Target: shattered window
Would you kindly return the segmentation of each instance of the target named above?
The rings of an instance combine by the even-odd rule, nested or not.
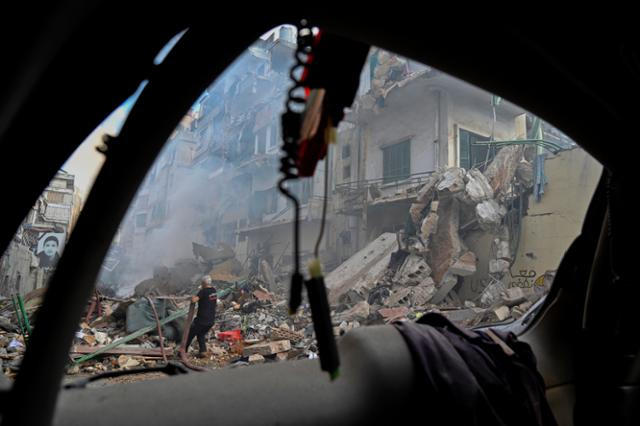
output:
[[[357,97],[339,127],[328,169],[321,162],[315,176],[288,185],[300,200],[301,264],[311,260],[320,228],[325,172],[329,173],[327,224],[320,250],[336,337],[354,328],[405,319],[413,320],[430,311],[438,311],[459,325],[470,327],[511,322],[527,316],[548,292],[561,258],[578,233],[603,168],[564,133],[518,106],[432,68],[373,46],[363,68]],[[164,355],[176,358],[184,336],[191,338],[185,354],[188,364],[207,369],[317,357],[317,351],[308,303],[294,317],[287,314],[288,283],[292,267],[292,205],[278,191],[281,134],[280,117],[284,110],[296,44],[293,28],[284,25],[269,32],[247,49],[200,97],[171,136],[139,190],[102,265],[95,294],[82,319],[71,352],[70,377],[158,364]],[[35,207],[11,251],[2,258],[2,295],[23,294],[27,312],[36,309],[41,300],[40,280],[51,271],[71,226],[57,201],[68,199],[69,177],[61,173]],[[192,295],[198,297],[196,317],[206,319],[204,339],[184,329]],[[23,344],[14,329],[8,343],[14,348]],[[155,332],[160,321],[162,337]]]

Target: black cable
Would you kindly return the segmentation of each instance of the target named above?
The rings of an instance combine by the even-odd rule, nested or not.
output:
[[[325,158],[324,177],[324,194],[322,212],[319,234],[315,245],[314,254],[315,258],[319,260],[319,248],[323,237],[326,219],[326,213],[328,201],[328,196],[329,156],[330,145],[327,149],[327,153]]]
[[[298,143],[301,119],[301,114],[293,110],[295,105],[303,109],[307,101],[303,97],[296,95],[296,91],[303,89],[301,79],[296,76],[296,71],[302,71],[307,65],[306,60],[311,52],[311,48],[313,40],[313,32],[304,19],[298,27],[297,47],[295,54],[295,62],[290,71],[289,75],[294,84],[289,90],[286,105],[286,111],[282,117],[282,128],[283,140],[282,149],[285,155],[280,160],[280,171],[284,175],[278,182],[279,191],[294,204],[293,239],[294,274],[300,274],[299,255],[299,200],[285,185],[286,181],[298,179],[296,160],[298,156]]]

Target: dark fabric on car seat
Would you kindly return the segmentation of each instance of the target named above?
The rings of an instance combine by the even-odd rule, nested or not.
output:
[[[435,313],[427,313],[417,322],[404,321],[394,323],[406,341],[417,365],[420,369],[419,378],[425,399],[424,420],[431,424],[464,425],[557,425],[546,399],[544,382],[536,367],[536,361],[529,344],[519,341],[513,333],[503,333],[493,330],[496,341],[485,331],[472,331],[459,328],[442,315]]]

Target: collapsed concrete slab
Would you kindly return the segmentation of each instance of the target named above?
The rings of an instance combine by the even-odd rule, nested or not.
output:
[[[439,191],[447,191],[453,194],[465,190],[465,183],[464,178],[465,176],[464,169],[455,167],[447,169],[443,174],[442,179],[438,184],[436,189]]]
[[[398,247],[395,233],[384,233],[328,274],[325,279],[325,283],[329,292],[329,297],[330,303],[336,303],[342,295],[351,289],[356,290],[364,286],[373,285],[385,272],[390,261],[391,253]]]
[[[465,181],[465,197],[475,204],[494,198],[494,191],[486,177],[477,169],[470,169],[467,173],[464,179]]]
[[[497,153],[494,159],[486,169],[484,173],[490,184],[496,197],[507,193],[510,187],[523,152],[523,147],[518,145],[512,145],[501,148]]]
[[[457,285],[458,281],[457,276],[449,273],[444,276],[439,285],[435,293],[432,297],[430,301],[431,303],[436,304],[441,303],[445,298],[453,289]]]
[[[432,298],[436,291],[435,283],[429,276],[424,282],[417,286],[412,288],[410,296],[411,302],[414,307],[422,307],[426,305]]]
[[[490,199],[482,202],[476,205],[476,215],[478,222],[483,229],[491,230],[500,225],[502,218],[506,213],[506,210],[494,200]]]
[[[454,261],[459,257],[461,250],[461,241],[458,233],[459,225],[459,201],[453,198],[449,198],[440,201],[438,208],[438,225],[436,233],[433,235],[431,247],[429,254],[428,262],[432,269],[432,277],[435,282],[440,284],[445,275]]]
[[[394,284],[399,284],[407,286],[414,286],[423,282],[431,273],[431,269],[427,263],[426,259],[424,257],[414,254],[409,254],[406,258],[402,265],[397,271],[393,278]]]
[[[461,256],[458,260],[456,260],[449,270],[453,274],[464,277],[472,275],[476,272],[476,264],[477,260],[475,255],[472,251],[468,251]]]
[[[429,176],[424,184],[417,193],[416,202],[420,204],[425,204],[425,205],[431,201],[436,190],[436,187],[442,177],[440,172],[434,172]]]

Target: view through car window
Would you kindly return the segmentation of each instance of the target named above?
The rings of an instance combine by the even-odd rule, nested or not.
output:
[[[518,106],[428,66],[372,46],[363,69],[356,99],[338,128],[337,143],[330,146],[328,168],[321,161],[314,177],[291,182],[288,186],[300,201],[301,264],[310,262],[321,225],[325,177],[328,172],[327,218],[320,250],[336,337],[359,327],[417,318],[429,311],[439,311],[455,323],[469,327],[513,321],[524,316],[548,293],[561,258],[578,233],[603,168],[563,132]],[[176,359],[185,334],[188,345],[184,359],[193,367],[208,369],[318,357],[309,307],[304,301],[296,315],[289,315],[287,302],[292,259],[293,206],[278,190],[281,133],[280,119],[291,82],[289,75],[296,46],[295,27],[280,26],[257,40],[205,91],[181,121],[147,175],[103,263],[93,298],[78,326],[68,372],[70,378],[113,370],[156,365],[166,357]],[[2,301],[0,342],[4,374],[10,377],[18,370],[27,332],[41,302],[48,281],[82,206],[73,180],[87,171],[80,168],[60,171],[34,206],[2,258],[0,271]],[[198,306],[192,333],[184,328],[190,302]],[[159,321],[163,336],[156,332]]]

